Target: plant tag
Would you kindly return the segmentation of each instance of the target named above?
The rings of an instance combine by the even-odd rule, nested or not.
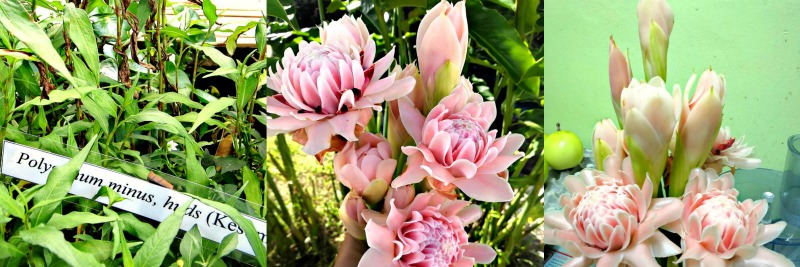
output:
[[[196,224],[203,238],[219,243],[232,232],[238,233],[238,241],[236,249],[250,255],[255,256],[252,248],[245,235],[242,227],[234,222],[229,216],[216,209],[179,192],[137,178],[88,163],[84,163],[69,192],[69,193],[91,199],[103,185],[115,191],[127,199],[112,205],[115,207],[130,212],[161,222],[174,212],[179,206],[188,201],[194,201],[187,210],[182,222],[180,229],[188,231]],[[1,173],[37,184],[46,184],[48,175],[54,166],[59,166],[68,162],[69,158],[5,140],[3,148],[2,168]],[[241,214],[247,219],[252,222],[262,243],[266,246],[266,222],[247,215]],[[100,197],[96,200],[107,205],[108,197]]]

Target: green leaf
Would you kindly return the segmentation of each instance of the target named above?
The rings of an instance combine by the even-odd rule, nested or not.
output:
[[[244,187],[244,191],[246,199],[250,204],[256,210],[260,209],[259,203],[262,203],[263,191],[261,185],[261,183],[254,172],[249,166],[242,167],[242,175],[243,183],[247,183]]]
[[[66,196],[79,172],[91,149],[94,145],[98,137],[95,134],[87,144],[78,154],[63,165],[54,167],[49,173],[46,184],[34,195],[34,203],[41,203],[50,200],[62,198]],[[37,210],[32,211],[30,218],[31,225],[36,226],[49,220],[55,210],[60,203],[50,203]]]
[[[538,92],[538,88],[534,89],[535,85],[533,79],[521,79],[526,71],[535,63],[535,59],[528,48],[522,40],[517,32],[511,25],[507,23],[506,19],[495,10],[484,7],[480,0],[466,1],[467,17],[469,29],[469,34],[480,46],[484,48],[487,52],[505,71],[508,77],[525,90]]]
[[[124,231],[133,235],[137,237],[141,240],[145,240],[154,234],[155,228],[151,224],[143,222],[136,218],[133,214],[129,213],[123,213],[118,215],[124,224]]]
[[[232,34],[227,37],[226,42],[226,48],[229,55],[233,56],[236,48],[237,42],[238,37],[243,33],[255,27],[260,22],[256,21],[252,21],[245,25],[237,26]]]
[[[217,76],[224,76],[229,74],[238,73],[239,71],[237,68],[221,67],[214,71],[202,77],[205,79],[206,78]]]
[[[167,25],[162,28],[161,29],[161,33],[165,34],[167,36],[174,38],[179,38],[187,42],[192,43],[192,40],[190,36],[184,31],[176,27]]]
[[[215,114],[229,107],[234,104],[236,100],[227,97],[223,97],[216,100],[212,101],[205,106],[199,113],[196,120],[188,132],[190,133],[194,132],[194,130],[207,120],[211,118]]]
[[[62,232],[51,226],[41,225],[28,230],[23,230],[19,232],[19,237],[26,242],[35,245],[45,248],[72,266],[103,266],[91,255],[81,251],[72,246],[69,242],[66,241]]]
[[[199,254],[202,249],[202,238],[198,228],[195,224],[183,237],[183,239],[180,244],[180,250],[181,256],[185,265],[187,264],[191,267],[195,257]]]
[[[23,257],[25,254],[22,252],[15,246],[0,239],[0,259],[6,259],[10,258]]]
[[[18,202],[14,199],[12,197],[7,189],[4,185],[0,185],[0,209],[1,209],[18,218],[22,219],[25,215],[23,206]]]
[[[256,31],[255,35],[256,39],[256,47],[257,45],[259,55],[265,55],[266,53],[266,23],[265,18],[262,18],[256,27]]]
[[[163,94],[151,94],[139,100],[139,102],[155,102],[156,101],[162,103],[174,103],[176,102],[189,107],[197,109],[202,109],[203,105],[191,100],[190,98],[182,94],[175,92],[168,92]]]
[[[234,232],[235,233],[231,233],[224,237],[218,248],[217,255],[220,258],[225,256],[229,254],[234,250],[235,250],[238,244],[238,233]]]
[[[275,17],[285,21],[295,30],[299,30],[299,27],[295,21],[289,18],[284,7],[279,0],[267,0],[267,16]]]
[[[5,0],[0,2],[0,23],[12,35],[21,41],[37,55],[39,59],[43,60],[56,70],[61,76],[68,80],[71,84],[75,85],[75,80],[67,68],[59,53],[55,49],[46,33],[33,22],[25,8],[18,0]]]
[[[177,134],[186,135],[186,131],[182,124],[178,120],[171,116],[163,112],[156,109],[148,109],[136,114],[132,115],[124,121],[136,124],[143,122],[151,122],[166,126],[166,129],[168,129],[173,133]]]
[[[531,78],[536,77],[543,77],[544,75],[544,58],[540,58],[535,64],[528,69],[523,77],[523,79]]]
[[[241,83],[237,83],[236,88],[237,93],[236,94],[236,102],[238,110],[243,111],[249,102],[252,98],[258,88],[258,77],[254,75],[246,78]]]
[[[384,8],[388,10],[391,9],[402,7],[419,7],[426,8],[427,6],[427,0],[386,0],[384,3]]]
[[[64,102],[64,101],[73,99],[77,99],[81,97],[81,95],[78,91],[73,88],[65,90],[57,90],[51,91],[49,95],[49,99],[42,100],[38,96],[30,100],[15,108],[15,111],[23,110],[29,106],[33,105],[36,106],[41,106]]]
[[[111,254],[112,242],[108,241],[100,240],[96,240],[95,239],[72,243],[74,247],[79,250],[90,254],[94,256],[98,261],[104,261],[108,259],[112,256]]]
[[[94,82],[96,85],[99,81],[99,59],[97,45],[91,22],[85,10],[79,8],[75,8],[71,3],[65,6],[64,15],[64,21],[69,39],[71,39],[75,45],[94,76]]]
[[[266,247],[262,242],[252,222],[241,215],[239,211],[228,205],[214,201],[205,199],[198,199],[199,201],[220,211],[227,215],[235,223],[242,228],[247,239],[252,248],[257,260],[261,266],[266,266]]]
[[[206,188],[210,183],[208,176],[201,164],[197,159],[194,151],[190,149],[186,151],[186,170],[187,180],[195,184],[187,184],[186,191],[191,194],[205,198],[208,198],[208,191]]]
[[[103,196],[108,198],[108,202],[107,206],[111,206],[115,203],[125,200],[126,200],[126,198],[121,196],[120,194],[113,190],[112,190],[106,186],[101,186],[101,187],[98,191],[92,198],[92,200],[96,200],[99,197]]]
[[[115,220],[115,218],[104,216],[97,215],[92,213],[86,212],[73,211],[66,215],[62,215],[58,213],[54,214],[52,218],[46,224],[58,230],[75,228],[80,225],[85,224],[96,224],[109,222]]]
[[[160,266],[168,252],[170,251],[170,247],[177,234],[186,211],[192,201],[187,201],[177,209],[162,222],[151,236],[145,240],[143,245],[136,254],[133,259],[135,266]]]
[[[203,0],[202,3],[202,7],[203,13],[205,16],[209,21],[209,28],[210,28],[216,23],[217,19],[216,7],[212,2],[211,0]]]
[[[225,55],[217,49],[213,47],[206,47],[202,46],[192,45],[194,48],[199,50],[206,54],[213,62],[217,63],[220,67],[227,68],[236,68],[236,64],[233,59]]]

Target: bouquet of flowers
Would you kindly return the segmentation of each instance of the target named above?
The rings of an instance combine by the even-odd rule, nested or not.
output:
[[[586,169],[565,178],[563,182],[569,193],[561,196],[562,209],[545,213],[545,243],[562,246],[574,258],[564,266],[652,266],[681,264],[688,266],[795,266],[787,258],[761,246],[777,237],[786,225],[785,221],[765,225],[759,223],[766,213],[767,203],[763,200],[737,201],[738,191],[733,188],[735,168],[756,168],[761,161],[753,157],[753,149],[730,135],[729,129],[720,127],[726,88],[724,76],[710,69],[703,71],[695,87],[696,76],[692,75],[683,89],[676,84],[670,94],[665,85],[667,54],[674,18],[671,6],[664,0],[640,0],[637,10],[645,80],[640,81],[633,78],[625,55],[611,39],[609,61],[609,77],[613,104],[617,118],[617,125],[610,118],[597,123],[594,130],[592,146],[597,169]],[[731,171],[720,175],[725,168]]]
[[[495,103],[484,100],[461,75],[468,49],[468,33],[464,1],[453,4],[442,1],[423,16],[417,35],[418,63],[391,68],[395,50],[376,60],[376,44],[361,19],[348,16],[322,25],[320,29],[321,42],[301,42],[297,52],[287,49],[277,68],[268,71],[267,87],[276,92],[267,98],[267,112],[275,116],[267,119],[267,136],[286,133],[303,146],[303,151],[321,160],[327,152],[335,153],[333,164],[336,178],[350,190],[342,202],[339,213],[348,237],[341,247],[336,265],[384,266],[468,266],[491,263],[497,255],[489,245],[469,242],[465,226],[481,218],[481,209],[469,201],[459,199],[459,191],[475,201],[496,202],[511,202],[514,193],[507,179],[509,166],[523,156],[518,150],[525,140],[521,134],[501,133],[489,128],[497,114]],[[385,127],[374,132],[368,132],[370,120],[379,120]],[[374,112],[385,112],[386,122]]]

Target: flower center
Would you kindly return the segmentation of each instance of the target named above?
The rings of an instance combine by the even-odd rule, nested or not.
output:
[[[724,194],[714,196],[704,201],[694,212],[697,212],[701,217],[701,221],[703,226],[714,225],[718,225],[724,227],[732,226],[747,225],[747,218],[742,205],[732,196]]]
[[[456,234],[449,222],[443,222],[441,218],[429,218],[429,220],[425,221],[426,229],[429,234],[428,239],[420,243],[420,247],[425,255],[432,257],[432,259],[435,264],[432,266],[448,266],[458,258],[459,244]]]
[[[450,119],[451,124],[444,129],[445,132],[449,133],[458,137],[460,142],[467,141],[475,142],[482,141],[484,135],[485,135],[484,131],[480,125],[472,119],[459,117],[455,119]]]
[[[623,248],[624,244],[614,240],[620,236],[611,236],[616,228],[620,228],[627,241],[630,237],[629,229],[637,229],[639,221],[637,218],[639,209],[632,195],[623,187],[615,185],[602,185],[600,186],[595,186],[585,193],[577,207],[570,212],[570,217],[581,239],[588,244],[603,250],[612,251],[618,250]]]

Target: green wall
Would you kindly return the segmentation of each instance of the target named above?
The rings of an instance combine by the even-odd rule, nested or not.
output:
[[[793,1],[735,1],[734,5],[727,1],[670,1],[675,15],[675,23],[670,40],[667,81],[670,92],[676,82],[683,88],[693,72],[699,75],[708,66],[727,77],[723,126],[729,126],[733,136],[746,136],[745,142],[756,147],[756,155],[764,161],[760,167],[783,170],[787,151],[786,140],[791,134],[800,134],[800,14],[800,5]],[[585,146],[590,146],[594,124],[602,119],[615,117],[608,84],[608,64],[609,36],[613,35],[618,46],[628,52],[634,76],[641,80],[644,76],[638,36],[636,9],[637,1],[548,1],[546,21],[547,56],[546,81],[546,133],[554,132],[556,122],[560,122],[562,129],[571,130],[579,135]]]

